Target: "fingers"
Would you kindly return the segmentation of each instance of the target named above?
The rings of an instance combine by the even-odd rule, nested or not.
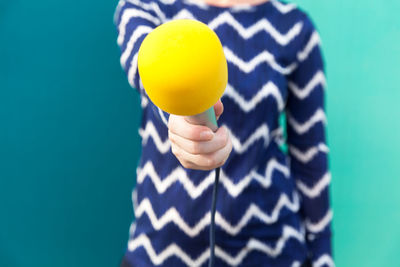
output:
[[[172,152],[177,158],[183,167],[192,169],[203,170],[210,170],[222,166],[226,161],[232,149],[232,143],[227,128],[221,126],[215,133],[205,126],[191,124],[183,117],[170,114],[168,124],[168,135],[171,142],[171,148]],[[214,106],[214,111],[217,118],[222,114],[224,108],[222,102],[219,100]]]
[[[208,127],[200,125],[195,125],[191,124],[184,119],[183,117],[174,115],[171,114],[169,118],[168,124],[169,132],[181,137],[187,139],[194,141],[206,141],[211,140],[214,136],[214,134]]]
[[[190,153],[184,149],[183,149],[177,145],[172,146],[173,152],[180,162],[183,167],[192,169],[201,170],[211,170],[221,166],[225,163],[232,149],[232,144],[230,139],[228,138],[227,144],[223,148],[219,149],[212,153],[204,154],[194,154]]]
[[[228,139],[228,134],[226,128],[222,127],[217,130],[214,136],[210,141],[195,141],[185,138],[173,133],[173,132],[169,131],[169,138],[171,142],[178,146],[182,149],[194,155],[203,154],[207,154],[215,152],[221,149],[227,145]]]

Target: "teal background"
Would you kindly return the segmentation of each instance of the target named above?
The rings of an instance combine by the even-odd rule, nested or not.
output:
[[[129,86],[119,65],[116,31],[111,21],[117,1],[55,1],[1,0],[0,5],[0,266],[18,267],[23,266],[117,266],[125,248],[132,214],[130,195],[134,182],[136,166],[140,152],[140,141],[137,132],[140,116],[139,97]],[[327,94],[328,140],[331,149],[330,160],[332,175],[332,201],[334,209],[334,247],[337,266],[399,266],[400,238],[400,115],[399,107],[400,93],[400,20],[398,16],[400,2],[396,0],[376,1],[305,0],[297,2],[311,15],[321,34],[327,70],[328,84]]]

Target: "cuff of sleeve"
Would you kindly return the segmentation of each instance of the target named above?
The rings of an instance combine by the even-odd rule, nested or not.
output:
[[[317,234],[307,233],[307,243],[310,255],[311,262],[313,267],[331,267],[335,266],[332,256],[332,244],[330,231],[329,233]]]

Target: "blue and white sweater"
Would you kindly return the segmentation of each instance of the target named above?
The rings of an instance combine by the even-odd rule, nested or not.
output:
[[[300,266],[308,257],[314,266],[334,266],[331,254],[331,226],[332,213],[329,202],[329,185],[331,177],[328,168],[325,128],[324,95],[325,80],[319,36],[308,16],[293,4],[287,4],[273,0],[254,6],[236,6],[229,8],[210,6],[199,1],[163,0],[120,0],[114,18],[118,29],[118,43],[121,49],[121,63],[127,74],[129,83],[140,92],[143,113],[140,134],[142,138],[142,152],[137,172],[137,185],[132,194],[136,219],[132,224],[125,258],[133,266],[206,266],[209,258],[209,242],[210,208],[214,172],[192,170],[183,168],[171,152],[166,126],[168,115],[157,108],[148,98],[141,83],[137,68],[137,52],[145,36],[158,25],[173,19],[191,18],[204,22],[219,35],[228,63],[228,85],[222,99],[225,111],[219,120],[219,125],[224,125],[230,130],[233,146],[232,152],[221,171],[216,217],[216,266]],[[286,114],[286,127],[280,127],[281,114]],[[281,147],[287,143],[287,152]]]

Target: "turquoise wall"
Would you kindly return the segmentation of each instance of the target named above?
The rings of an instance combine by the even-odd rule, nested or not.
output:
[[[129,193],[133,186],[140,145],[137,129],[140,116],[138,96],[128,85],[119,64],[116,34],[112,21],[116,1],[38,1],[15,0],[0,2],[0,266],[18,267],[23,266],[117,266],[125,246],[132,213]],[[328,85],[327,93],[328,141],[331,149],[330,162],[332,173],[332,199],[334,210],[334,244],[337,266],[362,267],[399,266],[400,238],[400,114],[398,102],[400,98],[400,20],[398,16],[400,2],[393,0],[379,1],[303,0],[298,2],[313,18],[321,34],[327,69]]]
[[[393,0],[379,1],[370,0],[360,1],[337,0],[333,1],[321,0],[304,0],[299,2],[312,16],[321,34],[327,69],[328,86],[327,93],[328,139],[331,151],[330,158],[332,177],[332,197],[334,212],[334,245],[337,266],[360,266],[367,267],[400,266],[399,256],[400,250],[400,111],[400,19],[398,13],[400,9],[400,1]]]

